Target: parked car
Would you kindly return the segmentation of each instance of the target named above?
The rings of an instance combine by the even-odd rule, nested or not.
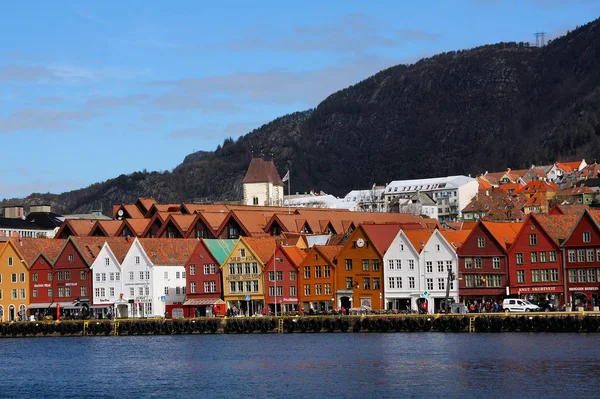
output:
[[[512,298],[508,298],[504,300],[502,304],[504,311],[511,312],[537,312],[542,310],[539,306],[532,303],[527,300],[524,300]]]
[[[547,301],[542,301],[537,304],[542,311],[548,312],[552,311],[556,311],[558,310],[554,303]]]

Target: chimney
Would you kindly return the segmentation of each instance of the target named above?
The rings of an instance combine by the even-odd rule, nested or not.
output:
[[[4,209],[4,217],[14,219],[20,218],[25,215],[24,214],[23,206],[21,205],[17,205],[13,206],[5,206]]]
[[[51,206],[46,204],[40,204],[38,205],[31,205],[30,208],[30,212],[37,212],[50,213],[51,211]]]

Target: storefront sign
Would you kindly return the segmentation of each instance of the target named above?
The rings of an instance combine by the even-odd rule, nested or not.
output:
[[[65,286],[76,286],[79,284],[72,282],[68,283],[65,283]]]
[[[522,293],[544,292],[558,292],[562,291],[562,287],[558,287],[555,286],[551,287],[523,287],[519,288],[519,292]]]
[[[46,283],[44,284],[34,284],[33,286],[34,288],[38,288],[43,287],[41,288],[47,287],[51,287],[51,284]]]
[[[261,275],[257,274],[243,274],[241,275],[228,275],[226,278],[227,281],[248,280],[252,280],[259,279]]]
[[[229,261],[232,262],[249,262],[257,260],[252,256],[248,256],[244,258],[238,257],[233,257],[229,258]]]
[[[598,287],[571,287],[570,286],[569,291],[573,292],[574,291],[598,291]]]
[[[283,302],[297,303],[298,301],[298,299],[296,298],[283,298]],[[281,304],[281,301],[280,302]]]

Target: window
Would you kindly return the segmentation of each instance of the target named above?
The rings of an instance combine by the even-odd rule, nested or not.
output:
[[[437,280],[438,286],[438,290],[445,290],[445,279],[443,278],[438,278]]]
[[[586,261],[589,262],[594,262],[594,249],[587,249],[586,252]]]
[[[86,279],[86,271],[82,270],[81,272],[80,270],[80,279],[81,281],[85,281]]]
[[[141,271],[139,273],[139,279],[142,280],[144,279],[144,273],[145,272]]]
[[[310,286],[309,284],[305,284],[304,287],[304,294],[305,296],[309,296],[311,295],[310,292]]]
[[[167,295],[169,294],[169,287],[164,287],[164,294]]]
[[[140,264],[140,256],[135,256],[135,264]]]
[[[577,261],[581,263],[585,261],[585,251],[582,249],[578,249],[577,252]]]
[[[73,262],[74,260],[74,256],[73,254],[69,254],[68,256],[68,260],[69,262]]]
[[[322,295],[322,284],[315,284],[315,295]]]
[[[290,281],[297,281],[297,272],[295,271],[290,271]],[[325,266],[325,277],[329,277],[329,266]]]
[[[369,260],[367,259],[363,259],[362,262],[362,270],[365,271],[369,271],[370,269]]]
[[[393,289],[395,289],[395,278],[393,277],[388,277],[388,288]]]
[[[414,261],[415,260],[412,259],[408,260],[409,271],[410,270],[414,270]]]
[[[234,275],[235,273],[235,265],[233,264],[229,264],[229,273],[230,275]]]
[[[502,285],[502,276],[500,275],[490,275],[486,276],[486,283],[487,287],[501,287]]]
[[[531,270],[532,276],[532,282],[539,282],[540,280],[540,270],[536,269],[532,269],[534,270]]]
[[[474,287],[473,278],[474,276],[469,274],[467,275],[465,275],[465,285],[467,288],[471,288]]]
[[[480,269],[482,268],[482,258],[478,257],[476,258],[475,259],[475,268]]]
[[[443,273],[444,271],[444,262],[442,261],[437,261],[437,269],[438,273]]]
[[[8,266],[13,266],[13,259],[12,257],[8,257]],[[12,298],[15,299],[17,298]]]
[[[196,288],[197,290],[196,286],[197,288],[196,282],[191,282],[190,285],[190,292],[192,293],[196,293]]]
[[[95,273],[95,280],[96,282],[100,282],[100,273]]]
[[[517,273],[517,282],[520,283],[525,283],[525,271],[523,270],[518,270]]]
[[[402,289],[402,277],[396,277],[396,285],[398,289]]]
[[[230,292],[234,293],[235,291],[236,293],[236,282],[230,282]],[[205,283],[205,292],[206,290],[206,281]]]
[[[216,293],[216,282],[214,281],[210,281],[210,292],[214,293],[215,291]],[[183,287],[183,294],[185,294],[185,287]]]
[[[58,297],[62,297],[61,298],[65,296],[64,287],[59,287],[58,290]]]
[[[176,274],[176,279],[182,278],[181,277],[181,273],[177,271]]]
[[[428,290],[432,291],[434,286],[433,279],[434,278],[427,278],[426,281],[426,285]]]
[[[204,267],[204,273],[205,275],[209,274],[209,269],[210,269],[208,264],[205,264]]]
[[[80,289],[80,296],[87,296],[87,290],[85,286],[81,286]]]
[[[237,274],[243,274],[243,267],[242,263],[238,263],[237,262],[236,267]]]
[[[304,278],[306,279],[310,279],[310,266],[304,266]]]
[[[105,259],[105,266],[109,266],[110,264],[110,260],[107,256]]]
[[[586,275],[587,277],[586,271],[585,269],[578,269],[578,282],[586,282]]]
[[[404,244],[401,243],[400,246],[400,251],[404,251]]]
[[[546,263],[547,261],[547,256],[546,252],[539,252],[539,259],[540,263]]]
[[[32,296],[33,298],[37,298],[38,296],[38,290],[34,288],[32,291]]]
[[[106,280],[107,282],[106,274],[107,273],[101,273],[101,281],[105,282]]]
[[[176,289],[176,295],[180,295],[181,294],[181,290],[179,286],[177,286]]]
[[[597,248],[596,251],[596,259],[599,263],[600,261],[600,248]]]
[[[277,271],[277,281],[283,281],[283,271]]]
[[[252,285],[251,281],[246,281],[245,287],[247,292],[251,292],[252,290]]]
[[[138,290],[139,296],[143,296],[144,294],[144,287],[138,287]]]
[[[397,270],[401,270],[402,262],[401,264],[401,259],[397,259],[396,262],[396,268]]]
[[[116,272],[115,275],[115,279],[116,281],[120,281],[120,272]]]
[[[595,276],[596,270],[594,269],[587,269],[587,278],[588,282],[595,282],[596,280]]]
[[[244,292],[244,286],[243,282],[239,281],[238,282],[237,287],[238,285],[238,291],[240,292]]]
[[[132,281],[134,280],[134,272],[132,271],[130,272],[129,273],[129,280]]]
[[[52,288],[48,288],[48,297],[53,298],[53,290]],[[0,300],[1,298],[1,291],[0,293]]]
[[[136,296],[135,295],[135,291],[133,287],[130,287],[130,297]]]
[[[346,277],[346,289],[352,289],[353,287],[353,282],[351,277]]]
[[[47,275],[47,279],[50,283],[53,279],[53,275],[52,272],[48,272]]]
[[[326,278],[330,278],[331,274],[331,269],[329,265],[325,265],[324,268],[324,277]],[[289,272],[292,273],[296,273],[294,272]],[[294,281],[296,280],[292,280],[290,281]]]
[[[32,280],[33,282],[37,282],[38,280],[38,274],[39,273],[36,272],[32,273]]]
[[[465,269],[469,269],[473,268],[473,262],[472,258],[465,258],[464,261]]]
[[[63,273],[62,271],[58,271],[57,274],[58,281],[62,281],[63,279]],[[16,282],[16,281],[17,280],[13,281]]]
[[[275,287],[273,286],[269,286],[269,296],[273,296],[271,297],[275,296]]]
[[[390,259],[388,261],[388,268],[389,270],[393,270],[394,268],[394,260]]]
[[[548,282],[549,280],[549,270],[547,269],[541,269],[541,281],[544,282]]]
[[[21,282],[25,282],[25,273],[20,273],[19,276],[19,281]]]
[[[575,269],[571,269],[568,272],[569,283],[573,283],[577,282],[577,276],[576,271]]]
[[[246,257],[246,253],[244,248],[240,249],[240,256],[241,258],[245,258]]]
[[[297,293],[296,286],[290,286],[290,296],[292,297],[296,297],[297,295]],[[328,285],[330,284],[326,284],[326,288]]]
[[[537,263],[538,259],[537,254],[537,252],[531,252],[530,255],[531,259],[531,263]]]
[[[583,241],[584,243],[588,243],[591,242],[591,233],[589,232],[583,232]]]
[[[26,289],[20,289],[20,299],[25,299],[26,297]]]
[[[109,275],[109,281],[114,281],[114,272],[110,272]]]
[[[556,262],[556,251],[550,251],[549,254],[549,258],[550,262]]]
[[[428,273],[432,273],[433,271],[433,267],[432,263],[434,262],[431,261],[426,261],[426,272]]]
[[[568,250],[568,261],[571,263],[575,262],[575,251],[573,250]]]
[[[115,289],[114,287],[110,287],[109,290],[109,296],[114,297],[115,295]]]
[[[523,254],[521,253],[517,253],[516,256],[516,264],[523,264]]]
[[[275,278],[274,272],[270,271],[268,273],[268,281],[273,282],[274,282]]]
[[[322,273],[321,270],[322,270],[321,266],[315,266],[315,278],[320,278],[322,277]]]
[[[189,269],[190,276],[191,275],[195,275],[196,273],[196,266],[194,264],[190,264]]]
[[[16,273],[12,273],[11,276],[11,282],[13,283],[17,283],[17,275]]]
[[[414,277],[410,277],[408,278],[409,282],[409,287],[410,289],[414,289],[415,287],[415,279]]]
[[[485,237],[478,237],[477,240],[477,247],[480,248],[484,248],[485,246]]]
[[[363,278],[363,289],[366,290],[370,290],[370,278]]]
[[[70,271],[68,270],[64,272],[65,278],[66,281],[70,281]]]
[[[377,259],[373,259],[372,262],[372,270],[375,271],[379,271],[379,260]]]
[[[450,259],[450,261],[446,261],[446,271],[451,271],[453,267],[453,263]]]
[[[346,259],[345,262],[345,266],[346,270],[352,270],[352,259]]]
[[[532,246],[536,246],[537,244],[537,235],[535,234],[530,234],[529,237],[529,245]]]

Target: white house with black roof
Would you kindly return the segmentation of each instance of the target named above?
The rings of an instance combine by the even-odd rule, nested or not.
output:
[[[26,215],[22,206],[7,206],[3,208],[3,213],[4,217],[0,217],[0,236],[7,237],[16,236],[34,238],[53,238],[65,219],[60,215],[51,212],[51,207],[48,205],[36,205],[30,207],[30,212]]]

